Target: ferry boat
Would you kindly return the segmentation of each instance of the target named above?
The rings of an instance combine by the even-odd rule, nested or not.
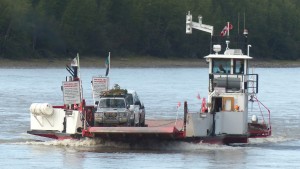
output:
[[[193,29],[196,29],[211,33],[211,54],[204,57],[208,64],[208,96],[207,101],[203,99],[201,108],[199,112],[188,112],[188,103],[184,101],[184,117],[170,120],[162,119],[145,119],[145,125],[141,126],[99,126],[95,125],[95,114],[97,107],[93,105],[86,105],[85,101],[82,96],[80,75],[79,77],[77,65],[67,68],[72,76],[63,83],[64,101],[64,105],[60,106],[52,106],[48,103],[33,103],[30,108],[31,116],[31,122],[29,134],[56,139],[67,139],[98,138],[109,140],[133,143],[152,140],[167,141],[179,141],[197,143],[224,144],[243,143],[248,143],[249,138],[269,137],[271,133],[270,110],[257,99],[258,87],[258,74],[249,73],[249,61],[253,58],[249,56],[250,45],[247,44],[247,32],[237,37],[223,36],[228,35],[231,27],[229,23],[222,32],[221,36],[213,36],[213,27],[202,23],[202,17],[199,17],[199,22],[192,22],[192,16],[189,11],[186,17],[186,33],[191,34]],[[109,77],[95,77],[92,81],[92,85],[98,85],[93,87],[93,93],[97,96],[102,90],[108,90]],[[98,86],[105,83],[104,87]],[[257,108],[252,107],[257,104]]]

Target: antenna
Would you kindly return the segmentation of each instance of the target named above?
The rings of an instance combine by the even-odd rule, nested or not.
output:
[[[245,11],[244,13],[244,28],[243,32],[244,36],[246,36],[247,38],[248,32],[248,31],[245,26],[246,21],[245,20]]]
[[[245,11],[244,13],[244,30],[245,28]]]
[[[238,36],[239,34],[239,28],[240,24],[239,21],[240,13],[238,13]]]

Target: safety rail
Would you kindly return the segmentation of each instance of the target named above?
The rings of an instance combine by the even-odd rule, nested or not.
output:
[[[244,75],[245,77],[245,81],[244,86],[245,84],[244,88],[247,89],[247,93],[258,93],[258,74],[248,74]]]
[[[262,118],[262,123],[252,122],[253,123],[248,123],[248,131],[251,138],[266,137],[271,135],[272,134],[271,119],[271,113],[269,109],[253,95],[251,95],[250,101],[259,103],[258,104],[258,108]],[[263,108],[267,111],[268,115],[268,122],[266,123],[264,115],[262,108]]]

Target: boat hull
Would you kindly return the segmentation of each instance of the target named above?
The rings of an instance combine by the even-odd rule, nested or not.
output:
[[[248,143],[248,136],[246,135],[220,135],[216,136],[196,137],[174,137],[174,135],[161,135],[154,133],[145,135],[141,134],[119,134],[113,133],[115,134],[94,134],[93,137],[87,137],[90,138],[96,138],[105,140],[110,141],[115,141],[127,143],[140,143],[152,141],[158,141],[175,142],[173,141],[180,142],[197,143],[220,144],[225,144],[227,145],[235,143]],[[34,130],[36,131],[29,131],[26,133],[30,134],[43,137],[60,140],[69,139],[78,139],[87,138],[80,133],[76,134],[69,134],[52,131],[40,131]]]
[[[146,127],[102,127],[98,126],[90,127],[75,134],[68,134],[63,132],[47,130],[36,130],[28,131],[29,134],[56,139],[62,140],[63,139],[70,139],[93,138],[99,138],[105,140],[122,142],[131,143],[138,143],[156,141],[164,141],[171,142],[176,141],[194,143],[224,144],[241,143],[248,143],[248,135],[231,135],[227,134],[213,135],[197,137],[186,137],[186,135],[183,128],[184,128],[183,121],[178,119],[178,121],[161,119],[159,120],[157,119],[153,120],[146,120]]]
[[[49,138],[54,139],[60,140],[69,139],[78,139],[82,138],[82,135],[80,134],[69,134],[56,131],[46,130],[48,131],[38,130],[31,130],[26,132],[29,134],[35,135],[37,136]]]

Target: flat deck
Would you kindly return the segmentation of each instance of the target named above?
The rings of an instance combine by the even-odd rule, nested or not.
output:
[[[88,132],[92,133],[96,137],[104,138],[108,138],[120,140],[120,139],[129,140],[137,139],[150,138],[157,138],[161,139],[176,138],[182,130],[183,128],[183,121],[181,120],[177,120],[173,119],[169,120],[155,120],[149,119],[151,120],[146,120],[146,127],[89,127]]]

